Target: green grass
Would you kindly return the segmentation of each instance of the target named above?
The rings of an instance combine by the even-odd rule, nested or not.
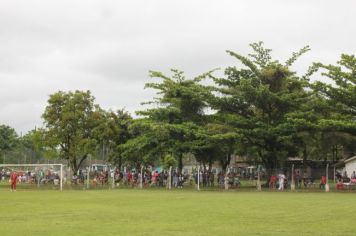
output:
[[[356,235],[356,197],[354,193],[262,192],[230,192],[179,190],[168,191],[164,190],[116,190],[64,191],[19,191],[14,193],[4,190],[0,191],[0,236],[12,235],[44,235],[49,236],[62,235],[66,236],[89,235],[224,235],[318,235],[333,235],[352,236]]]

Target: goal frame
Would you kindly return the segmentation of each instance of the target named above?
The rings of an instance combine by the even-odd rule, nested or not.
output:
[[[63,164],[0,164],[0,168],[3,167],[42,167],[55,166],[59,166],[60,168],[60,191],[63,191]]]

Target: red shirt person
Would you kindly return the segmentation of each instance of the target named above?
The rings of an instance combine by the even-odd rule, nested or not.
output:
[[[16,191],[17,175],[16,171],[15,171],[11,173],[10,177],[11,189],[12,191]]]
[[[275,189],[276,188],[277,176],[273,175],[270,177],[269,187],[273,189]]]
[[[320,189],[325,189],[326,181],[326,177],[324,176],[322,176],[320,182]]]

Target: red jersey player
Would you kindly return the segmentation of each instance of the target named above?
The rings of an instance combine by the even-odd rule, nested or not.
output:
[[[17,175],[16,171],[13,171],[10,176],[11,190],[12,191],[16,191]]]

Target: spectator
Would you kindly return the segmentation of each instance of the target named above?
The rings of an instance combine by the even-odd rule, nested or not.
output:
[[[342,182],[342,174],[341,176],[340,172],[336,171],[336,172],[335,176],[338,181],[338,182]]]
[[[225,175],[224,182],[225,190],[228,190],[229,186],[229,179],[228,175]]]
[[[219,182],[222,187],[224,185],[225,177],[223,173],[221,172],[220,171]]]
[[[322,176],[320,182],[320,189],[325,190],[326,181],[326,177],[324,176]]]
[[[237,188],[241,187],[240,186],[240,181],[238,176],[235,176],[234,181],[234,186]]]
[[[295,175],[295,179],[294,177],[295,181],[295,184],[297,188],[300,187],[301,182],[300,173],[298,170]]]
[[[343,178],[346,179],[348,178],[348,175],[346,169],[343,174]]]
[[[212,172],[210,172],[210,186],[213,187],[214,185],[214,173]]]
[[[93,181],[92,182],[94,187],[96,187],[97,183],[97,177],[95,174]]]
[[[283,191],[284,189],[284,184],[286,177],[284,174],[279,174],[278,177],[279,182],[279,186],[278,190]]]
[[[73,175],[72,178],[72,184],[78,185],[77,184],[77,179],[78,179],[77,175]]]
[[[337,178],[339,179],[337,179],[336,189],[341,190],[344,188],[344,183],[343,185],[342,179]]]
[[[269,187],[269,188],[274,189],[276,188],[277,176],[273,174],[272,174],[270,178]]]
[[[173,175],[173,185],[174,187],[178,187],[178,176],[176,172],[174,172]]]
[[[180,173],[179,172],[178,179],[178,188],[183,188],[184,178],[184,176]]]

